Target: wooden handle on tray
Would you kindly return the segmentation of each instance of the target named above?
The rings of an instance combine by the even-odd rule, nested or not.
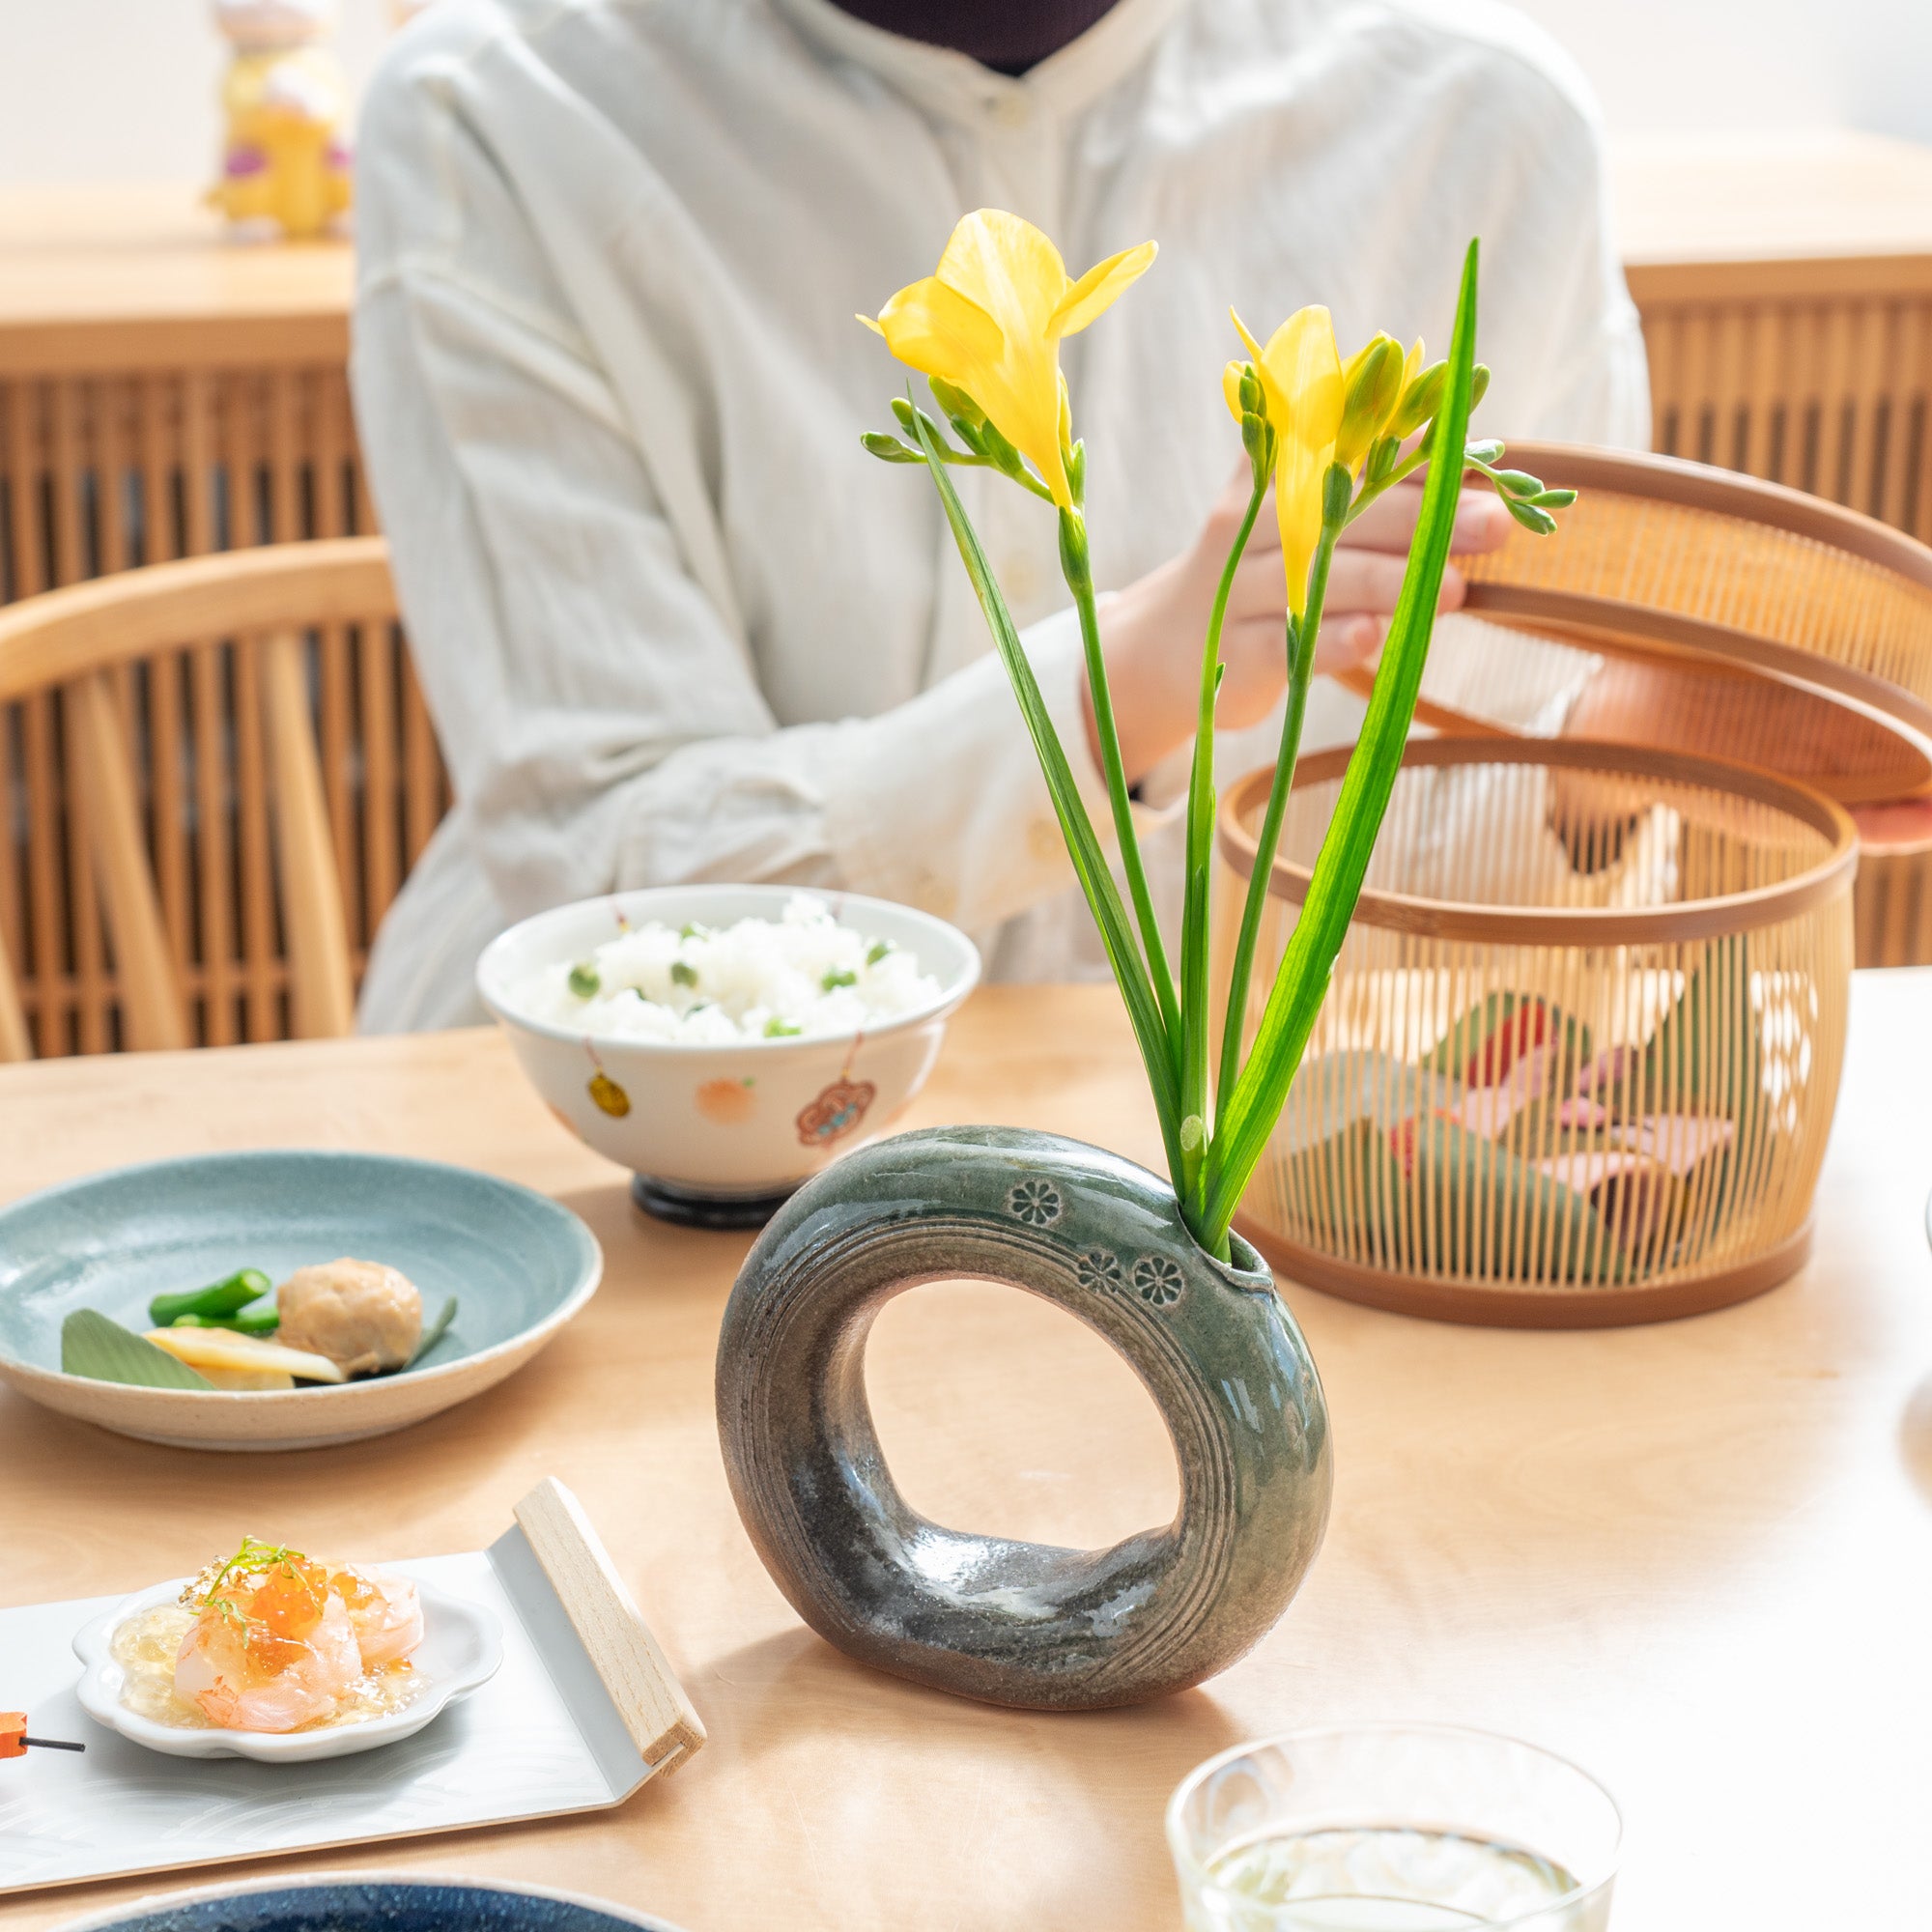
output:
[[[705,1728],[573,1492],[550,1477],[516,1504],[514,1515],[645,1763],[667,1774],[680,1767],[706,1740]]]

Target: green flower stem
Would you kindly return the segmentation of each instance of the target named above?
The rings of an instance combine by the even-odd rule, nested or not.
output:
[[[1078,610],[1096,732],[1123,873],[1142,936],[1147,963],[1178,1078],[1182,1021],[1174,980],[1156,919],[1135,829],[1098,627],[1096,599],[1084,520],[1078,511],[1063,508],[1059,514],[1063,572]]]
[[[1187,813],[1185,895],[1182,927],[1181,1005],[1183,1025],[1180,1095],[1183,1122],[1192,1118],[1201,1123],[1191,1143],[1183,1136],[1183,1174],[1179,1190],[1184,1206],[1193,1206],[1206,1156],[1208,1122],[1208,880],[1215,802],[1214,764],[1215,709],[1221,675],[1220,642],[1234,581],[1267,493],[1270,474],[1259,464],[1250,498],[1219,581],[1205,639]]]
[[[1299,746],[1330,567],[1345,518],[1339,523],[1325,524],[1312,566],[1307,604],[1298,628],[1291,619],[1287,705],[1273,781],[1260,834],[1234,960],[1226,1009],[1217,1094],[1231,1095],[1236,1085],[1252,966]]]
[[[1247,1063],[1224,1102],[1208,1164],[1207,1208],[1197,1236],[1211,1250],[1228,1226],[1285,1104],[1352,917],[1400,767],[1419,688],[1453,535],[1462,472],[1460,464],[1434,466],[1425,486],[1416,533],[1364,723]],[[1467,252],[1437,431],[1445,447],[1464,449],[1473,381],[1478,245],[1472,242]]]
[[[1064,836],[1075,874],[1092,911],[1124,1002],[1149,1080],[1172,1176],[1181,1173],[1178,1083],[1173,1047],[1115,881],[1028,657],[980,544],[929,430],[917,421],[914,427],[962,560],[1013,689]]]
[[[1428,439],[1424,440],[1382,479],[1362,489],[1344,520],[1344,528],[1351,524],[1375,501],[1389,489],[1406,479],[1429,461]]]

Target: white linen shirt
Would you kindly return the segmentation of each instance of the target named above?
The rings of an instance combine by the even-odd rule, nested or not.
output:
[[[823,0],[441,0],[396,42],[362,117],[353,377],[363,446],[419,668],[458,799],[381,932],[363,992],[362,1025],[384,1031],[477,1018],[470,971],[483,944],[515,918],[607,889],[704,880],[771,880],[880,895],[925,907],[975,932],[996,976],[1055,979],[1104,971],[1018,711],[924,475],[861,450],[906,377],[854,316],[932,269],[957,217],[980,205],[1009,208],[1053,235],[1074,271],[1149,237],[1162,254],[1125,299],[1064,349],[1078,431],[1089,440],[1088,506],[1097,582],[1119,588],[1184,548],[1240,456],[1220,390],[1233,302],[1263,334],[1303,302],[1329,304],[1345,353],[1378,327],[1445,350],[1464,242],[1483,238],[1481,355],[1496,371],[1480,421],[1487,431],[1640,443],[1648,432],[1641,339],[1610,245],[1599,139],[1579,80],[1520,14],[1470,0],[1128,0],[1021,79],[861,24]],[[1081,658],[1048,507],[984,472],[957,472],[1102,835],[1108,816],[1080,719]],[[1361,707],[1324,680],[1310,703],[1309,746],[1351,738]],[[1153,833],[1148,862],[1169,912],[1179,896],[1178,825]],[[1269,759],[1274,721],[1223,746],[1224,775]]]

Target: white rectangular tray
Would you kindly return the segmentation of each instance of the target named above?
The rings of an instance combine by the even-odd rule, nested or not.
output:
[[[0,1610],[0,1705],[26,1710],[37,1734],[85,1743],[83,1755],[44,1749],[0,1765],[0,1893],[544,1817],[619,1804],[654,1775],[675,1768],[701,1746],[705,1731],[574,1496],[550,1479],[516,1505],[516,1524],[484,1551],[387,1565],[491,1608],[503,1625],[504,1662],[496,1678],[412,1738],[368,1751],[310,1764],[273,1765],[240,1759],[196,1760],[156,1754],[96,1724],[79,1710],[73,1634],[120,1600],[103,1598]]]

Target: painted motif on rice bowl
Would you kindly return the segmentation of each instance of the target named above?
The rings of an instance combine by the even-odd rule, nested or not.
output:
[[[800,1142],[809,1147],[830,1146],[858,1128],[877,1094],[876,1085],[869,1081],[855,1081],[842,1076],[824,1089],[818,1096],[799,1113],[796,1122]]]

